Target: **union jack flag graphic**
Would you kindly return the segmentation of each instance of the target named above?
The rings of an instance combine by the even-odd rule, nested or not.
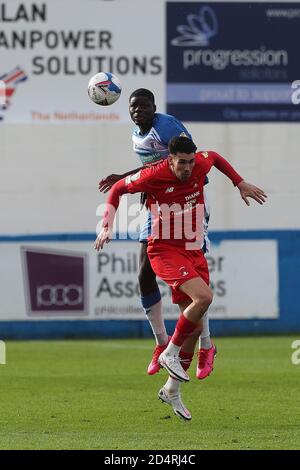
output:
[[[21,67],[17,67],[10,72],[0,76],[0,91],[1,96],[0,97],[0,111],[5,111],[9,107],[11,103],[11,99],[16,90],[16,86],[20,83],[28,79],[27,73],[20,68]],[[0,114],[0,120],[4,118]],[[3,95],[5,95],[3,99]]]

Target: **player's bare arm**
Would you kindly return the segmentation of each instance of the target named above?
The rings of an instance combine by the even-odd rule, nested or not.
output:
[[[237,186],[240,192],[241,198],[243,199],[247,206],[250,206],[250,202],[249,202],[248,198],[252,198],[253,199],[257,202],[262,205],[266,200],[267,196],[263,190],[259,188],[252,184],[242,181]]]

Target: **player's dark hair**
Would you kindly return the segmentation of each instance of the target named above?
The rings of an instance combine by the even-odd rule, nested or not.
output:
[[[150,90],[142,88],[141,88],[132,92],[132,93],[129,98],[129,103],[133,97],[145,97],[150,100],[154,105],[155,103],[155,99],[154,95]]]
[[[188,154],[196,152],[197,148],[193,141],[187,137],[185,136],[177,136],[172,138],[169,142],[168,146],[170,154],[175,155],[178,153],[184,153]]]

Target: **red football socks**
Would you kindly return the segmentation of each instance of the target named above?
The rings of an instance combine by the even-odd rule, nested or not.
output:
[[[185,339],[191,335],[197,326],[197,324],[193,323],[189,320],[182,314],[181,314],[177,322],[176,326],[175,331],[171,339],[171,342],[177,346],[181,347]]]

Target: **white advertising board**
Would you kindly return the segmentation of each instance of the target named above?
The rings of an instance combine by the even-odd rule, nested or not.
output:
[[[139,302],[137,274],[139,243],[130,241],[114,241],[98,254],[94,251],[92,242],[70,242],[0,243],[0,275],[1,297],[0,320],[10,321],[17,320],[81,319],[86,320],[146,319]],[[214,292],[214,301],[210,308],[210,319],[277,319],[279,314],[277,241],[271,240],[229,240],[212,246],[208,259],[212,287]],[[176,319],[178,315],[177,305],[172,305],[169,288],[164,283],[160,283],[165,319]]]
[[[108,2],[93,0],[80,0],[22,1],[17,0],[0,2],[0,73],[1,89],[6,85],[6,105],[0,100],[0,121],[11,123],[54,123],[58,124],[75,123],[105,123],[128,122],[128,98],[133,90],[139,88],[150,88],[155,94],[159,110],[164,111],[164,13],[164,2],[152,2],[146,16],[141,15],[141,5],[139,0]],[[87,98],[87,87],[89,78],[99,71],[114,73],[120,80],[123,87],[122,97],[113,105],[105,107],[96,105]]]

